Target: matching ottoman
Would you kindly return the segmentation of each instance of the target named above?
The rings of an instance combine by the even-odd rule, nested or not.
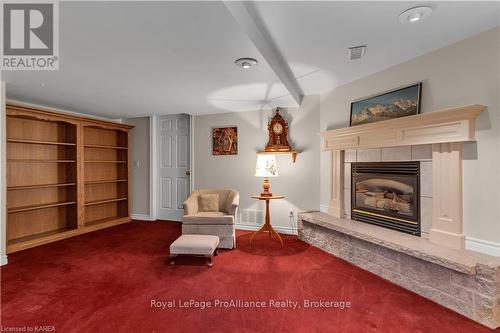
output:
[[[170,245],[170,264],[173,265],[175,264],[175,258],[179,255],[202,256],[207,258],[207,263],[210,268],[212,265],[212,259],[214,255],[217,255],[217,248],[219,244],[219,237],[211,235],[197,235],[186,234],[182,235]]]

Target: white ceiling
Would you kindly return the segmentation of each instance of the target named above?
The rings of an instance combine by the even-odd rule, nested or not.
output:
[[[313,94],[347,83],[463,39],[494,27],[499,24],[499,2],[461,1],[425,2],[435,9],[432,14],[424,20],[412,24],[399,22],[399,13],[423,3],[414,1],[370,2],[302,2],[266,2],[252,3],[250,10],[260,17],[290,66],[305,94]],[[347,57],[347,48],[367,44],[367,52],[364,60],[351,62]]]
[[[276,74],[276,64],[272,68],[266,60],[267,52],[260,52],[222,2],[60,2],[60,71],[23,71],[2,73],[6,77],[8,98],[33,103],[113,118],[176,113],[203,114],[260,109],[278,105],[291,106],[295,103]],[[263,2],[245,3],[247,10],[286,61],[282,66],[289,66],[305,94],[314,94],[351,81],[431,51],[498,25],[498,2],[434,2],[435,11],[427,20],[413,24],[404,24],[398,21],[398,14],[419,3],[413,2],[302,2]],[[368,44],[367,58],[357,62],[347,61],[347,47]],[[238,57],[255,57],[260,65],[250,70],[242,70],[232,63]]]

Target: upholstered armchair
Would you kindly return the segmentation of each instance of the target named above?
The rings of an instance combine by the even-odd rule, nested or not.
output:
[[[184,212],[182,230],[182,234],[191,234],[214,235],[219,236],[220,240],[219,247],[222,248],[231,249],[236,247],[236,242],[235,227],[238,205],[239,207],[239,192],[227,189],[201,189],[193,191],[183,204]]]

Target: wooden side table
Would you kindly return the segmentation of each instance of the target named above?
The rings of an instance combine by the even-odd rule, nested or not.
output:
[[[280,235],[273,228],[270,222],[270,217],[269,206],[270,200],[282,199],[286,197],[281,195],[266,196],[256,195],[251,197],[258,200],[264,200],[266,203],[266,209],[265,222],[263,226],[257,231],[253,233],[250,239],[250,245],[251,245],[253,238],[260,232],[265,232],[265,231],[269,232],[269,236],[270,238],[273,232],[277,237],[283,247],[283,241]]]

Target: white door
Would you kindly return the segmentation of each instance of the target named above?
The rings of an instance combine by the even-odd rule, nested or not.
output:
[[[183,211],[183,202],[190,193],[190,117],[187,115],[172,115],[158,117],[158,160],[158,202],[157,219],[176,221],[182,221]]]

